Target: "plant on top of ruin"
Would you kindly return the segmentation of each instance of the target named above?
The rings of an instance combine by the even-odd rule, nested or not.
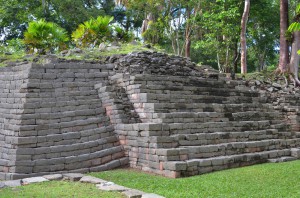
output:
[[[115,39],[118,41],[125,42],[129,42],[133,40],[134,38],[134,34],[132,32],[126,31],[122,28],[118,26],[114,26]]]
[[[69,39],[67,32],[57,24],[51,22],[47,22],[43,19],[39,20],[30,22],[27,30],[24,34],[24,39],[23,41],[27,48],[28,48],[29,52],[33,53],[35,50],[40,54],[44,54],[47,52],[52,52],[56,50],[61,50],[66,48],[67,47],[66,43]]]
[[[110,25],[114,18],[109,16],[100,16],[95,19],[93,18],[89,20],[84,22],[84,23],[79,25],[77,29],[72,33],[72,38],[75,43],[78,47],[94,47],[98,45],[103,42],[112,40],[112,31],[113,31]]]

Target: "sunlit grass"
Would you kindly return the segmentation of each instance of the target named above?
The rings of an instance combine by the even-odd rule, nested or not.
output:
[[[300,197],[300,161],[296,161],[292,162],[275,164],[266,164],[227,170],[198,176],[176,179],[171,179],[159,176],[152,175],[132,170],[122,169],[97,173],[91,173],[91,175],[104,179],[112,181],[118,184],[148,192],[152,192],[166,197],[173,198],[192,197],[190,198],[201,197],[223,197],[248,197],[255,197],[259,198],[266,197],[272,197],[276,198],[281,197]]]
[[[34,184],[30,184],[30,185],[13,188],[8,188],[0,189],[0,197],[3,198],[71,198],[69,197],[76,198],[121,198],[125,196],[117,192],[106,192],[98,190],[94,184],[89,184],[76,182],[58,181],[52,181],[50,182],[46,182]]]

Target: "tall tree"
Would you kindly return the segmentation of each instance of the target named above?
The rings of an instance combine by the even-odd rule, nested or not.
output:
[[[290,61],[289,68],[291,75],[291,79],[294,80],[295,84],[296,85],[300,86],[300,82],[298,78],[299,63],[300,59],[299,54],[297,53],[300,48],[300,4],[296,7],[295,16],[294,15],[293,20],[294,22],[289,26],[288,31],[291,32],[292,32],[293,38],[292,46],[291,55]]]
[[[280,22],[279,2],[274,1],[270,4],[270,0],[260,0],[258,1],[251,1],[250,13],[249,18],[247,25],[247,68],[248,72],[255,71],[260,71],[271,65],[278,65],[278,56],[280,27],[279,20]]]
[[[286,33],[288,28],[288,14],[289,12],[288,7],[289,3],[288,0],[280,0],[280,53],[278,69],[279,72],[286,72],[288,63],[289,63],[289,47],[288,42],[286,37]]]
[[[247,72],[247,51],[246,34],[247,24],[250,8],[250,0],[245,0],[244,11],[242,16],[241,25],[241,33],[240,37],[241,43],[241,72],[242,74],[246,74]]]

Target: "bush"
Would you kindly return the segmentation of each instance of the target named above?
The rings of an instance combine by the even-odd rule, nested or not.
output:
[[[72,38],[77,46],[80,47],[93,47],[105,41],[110,41],[113,39],[112,36],[112,29],[109,24],[113,21],[114,18],[109,16],[100,16],[96,18],[98,19],[91,19],[79,25],[77,29],[72,33]]]
[[[66,43],[69,39],[69,38],[66,31],[62,28],[56,24],[51,22],[46,22],[45,20],[41,19],[42,20],[30,22],[27,30],[24,34],[24,42],[30,52],[34,52],[37,49],[38,53],[43,54],[47,52],[52,52],[56,50],[61,50],[66,48],[67,47]]]
[[[116,40],[118,41],[125,42],[129,42],[133,40],[134,38],[134,34],[131,32],[126,32],[125,30],[118,26],[114,26],[115,36]]]

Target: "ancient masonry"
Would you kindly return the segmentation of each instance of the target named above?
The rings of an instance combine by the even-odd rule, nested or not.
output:
[[[228,81],[222,76],[211,72],[207,67],[197,67],[187,59],[153,52],[142,52],[126,55],[109,57],[105,62],[67,61],[53,58],[47,59],[45,63],[24,63],[0,69],[0,180],[7,180],[55,173],[101,171],[128,165],[131,167],[175,178],[200,174],[213,171],[267,162],[294,160],[300,157],[300,140],[297,95],[271,100],[268,95],[263,96],[258,92],[252,90],[240,81]]]

